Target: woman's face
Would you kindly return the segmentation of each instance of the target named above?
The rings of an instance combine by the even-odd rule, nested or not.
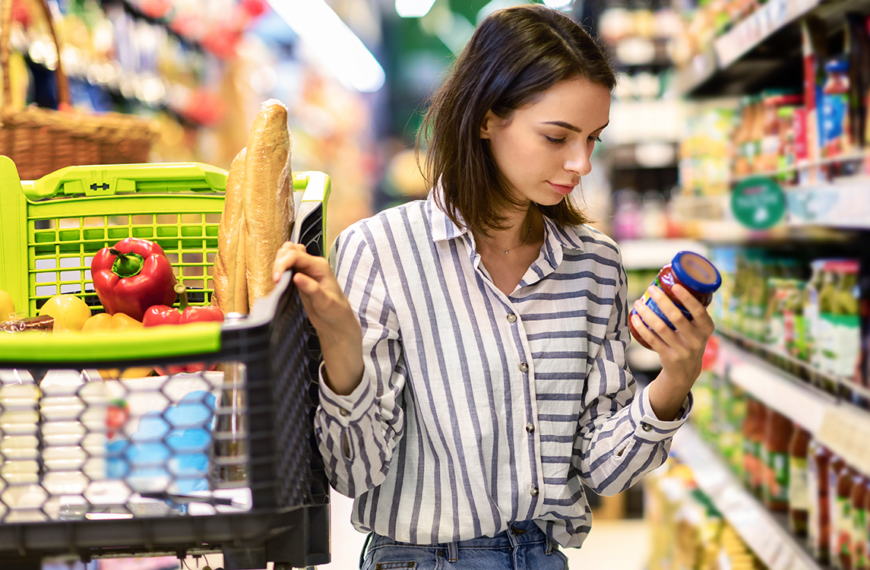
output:
[[[531,103],[515,111],[506,119],[501,119],[491,112],[487,113],[481,128],[481,138],[489,140],[494,159],[515,198],[523,202],[530,201],[547,206],[559,204],[579,183],[580,178],[591,171],[590,157],[599,136],[609,122],[611,94],[607,88],[582,77],[560,82],[542,93]]]

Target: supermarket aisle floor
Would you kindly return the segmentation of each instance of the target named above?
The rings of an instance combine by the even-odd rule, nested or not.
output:
[[[571,570],[608,570],[616,568],[620,570],[645,570],[649,548],[649,532],[645,521],[596,521],[591,534],[582,549],[566,549]],[[359,556],[366,536],[354,530],[350,523],[352,500],[332,492],[331,525],[332,523],[331,545],[333,562],[329,565],[319,566],[317,570],[347,570],[358,568]]]

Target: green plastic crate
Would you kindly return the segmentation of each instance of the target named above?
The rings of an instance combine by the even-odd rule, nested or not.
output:
[[[11,294],[17,311],[36,316],[40,307],[52,296],[65,293],[80,295],[96,313],[102,309],[91,281],[90,262],[98,251],[128,237],[148,239],[160,244],[169,259],[179,282],[186,286],[190,303],[194,305],[210,304],[213,291],[213,264],[218,248],[218,231],[227,179],[227,171],[199,163],[178,163],[68,167],[35,181],[20,181],[15,165],[8,157],[0,156],[0,288]],[[311,195],[298,200],[297,209],[329,195],[329,179],[323,173],[303,172],[294,176],[294,190],[300,195],[310,191]]]

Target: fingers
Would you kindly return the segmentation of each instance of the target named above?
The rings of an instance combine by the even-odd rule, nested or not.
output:
[[[678,331],[683,329],[685,324],[690,321],[680,309],[659,287],[651,286],[648,291],[660,310],[674,326]]]
[[[302,245],[289,242],[285,242],[279,250],[277,254],[273,267],[273,279],[277,282],[285,271],[292,269],[306,274],[316,280],[319,280],[331,273],[328,262],[324,258],[308,255]]]
[[[647,327],[651,329],[668,347],[673,348],[681,346],[681,342],[676,332],[669,327],[667,323],[646,304],[639,300],[635,305],[635,309]]]
[[[708,336],[713,333],[714,327],[712,319],[706,309],[686,288],[681,285],[673,285],[672,291],[682,305],[689,311],[693,318],[693,322],[698,326],[700,330]]]
[[[654,351],[660,354],[668,353],[670,349],[667,345],[656,333],[649,329],[639,315],[632,315],[631,318],[634,325],[634,329],[650,347]]]

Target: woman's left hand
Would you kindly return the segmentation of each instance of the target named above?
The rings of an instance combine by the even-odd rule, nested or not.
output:
[[[639,315],[632,316],[635,329],[652,349],[659,354],[663,371],[672,382],[690,388],[700,375],[703,356],[707,342],[714,330],[714,324],[705,307],[682,286],[677,284],[672,287],[673,294],[692,316],[690,321],[660,288],[651,285],[649,291],[654,301],[677,330],[672,330],[665,322],[640,300],[633,305]]]

